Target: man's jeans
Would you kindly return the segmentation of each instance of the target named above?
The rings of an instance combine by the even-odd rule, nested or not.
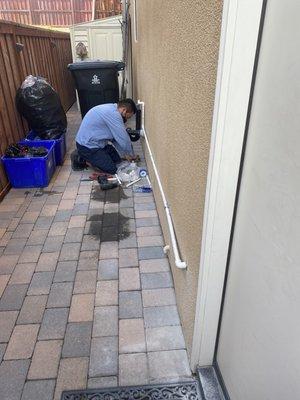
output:
[[[107,145],[102,149],[91,149],[81,145],[76,142],[77,149],[80,156],[87,161],[94,167],[98,168],[104,172],[111,174],[115,174],[117,170],[116,164],[120,163],[121,159],[118,153],[115,148],[111,145]]]

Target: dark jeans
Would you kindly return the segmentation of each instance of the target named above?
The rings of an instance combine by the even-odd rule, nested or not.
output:
[[[93,166],[107,173],[111,174],[115,174],[117,170],[116,164],[120,163],[121,159],[118,153],[115,148],[111,145],[107,145],[102,149],[91,149],[81,145],[76,142],[77,149],[80,156],[87,161]]]

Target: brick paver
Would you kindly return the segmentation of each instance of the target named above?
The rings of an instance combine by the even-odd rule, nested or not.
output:
[[[105,243],[101,243],[100,252],[100,259],[105,259],[118,258],[118,242],[103,242]]]
[[[145,352],[146,348],[144,328],[144,323],[143,319],[124,319],[120,320],[119,327],[119,353],[130,353]]]
[[[4,312],[0,312],[0,342],[8,342],[15,325],[16,320],[18,316],[18,312],[16,311],[2,311]]]
[[[173,325],[180,325],[180,321],[176,305],[171,306],[160,306],[148,307],[144,309],[144,313],[145,327],[153,327]]]
[[[108,337],[94,338],[92,340],[90,362],[89,372],[89,376],[93,377],[102,376],[110,376],[117,375],[118,371],[118,340],[116,335],[112,337]]]
[[[118,336],[118,306],[106,306],[104,307],[96,307],[94,312],[94,316],[93,333],[92,332],[93,337],[110,336]]]
[[[128,249],[120,249],[119,252],[119,266],[120,268],[125,267],[134,267],[138,266],[138,262],[137,249],[135,248],[130,248]]]
[[[0,297],[1,297],[11,276],[9,275],[0,275]]]
[[[7,310],[7,311],[20,310],[28,288],[28,285],[23,284],[19,284],[17,285],[10,285],[6,286],[6,288],[3,293],[0,302],[0,311]]]
[[[98,280],[111,280],[118,279],[118,259],[105,259],[99,261],[98,272]]]
[[[33,352],[39,328],[39,325],[35,324],[31,324],[27,325],[17,325],[14,329],[4,356],[4,360],[8,360],[27,359],[31,357]]]
[[[173,350],[169,351],[149,352],[148,356],[149,366],[149,376],[150,382],[164,382],[175,378],[178,380],[188,377],[191,373],[188,360],[187,355],[185,350]]]
[[[162,272],[166,272],[170,271],[169,264],[167,258],[163,258],[163,259],[140,260],[140,272],[143,273],[151,273]]]
[[[55,271],[59,254],[59,252],[54,251],[52,252],[43,252],[40,256],[38,263],[37,262],[36,272],[48,272]]]
[[[79,294],[73,296],[70,311],[69,318],[69,322],[80,322],[91,321],[93,320],[94,298],[94,294]]]
[[[53,283],[50,291],[47,304],[47,308],[57,308],[70,307],[73,287],[73,283],[71,282],[64,282],[60,283]]]
[[[67,390],[82,389],[86,388],[87,384],[88,364],[89,360],[86,356],[81,358],[71,358],[61,359],[59,369],[54,398],[54,400],[60,400],[61,396],[63,390]]]
[[[118,305],[118,283],[115,279],[110,281],[101,281],[97,282],[96,296],[95,303],[96,306],[117,305]]]
[[[56,271],[54,277],[53,282],[73,282],[75,279],[77,265],[77,261],[68,261],[64,262],[58,262],[57,264]]]
[[[25,384],[21,400],[52,400],[54,392],[56,381],[52,379],[53,380],[45,380],[27,381]]]
[[[190,373],[175,297],[168,259],[163,251],[164,241],[152,193],[133,193],[132,188],[101,191],[97,182],[87,181],[90,171],[71,171],[69,155],[74,145],[74,135],[80,122],[80,114],[72,109],[69,113],[68,153],[64,165],[57,170],[48,188],[40,189],[12,189],[0,205],[0,397],[6,400],[60,400],[62,390],[110,387],[121,385],[138,385],[186,378]],[[144,162],[140,144],[134,143],[135,149]]]
[[[124,319],[125,318],[137,318],[142,317],[143,313],[142,300],[140,291],[131,291],[127,292],[125,291],[119,293],[119,317]]]
[[[30,360],[15,360],[13,361],[3,361],[0,366],[0,389],[1,397],[6,400],[21,400],[22,393],[26,378],[28,369],[29,368]]]
[[[170,272],[156,272],[158,273],[153,273],[141,274],[141,278],[142,288],[145,289],[151,289],[164,288],[173,287],[173,281]]]
[[[78,271],[76,275],[74,287],[74,291],[72,291],[76,294],[83,293],[95,293],[96,289],[96,283],[97,271],[92,270],[92,271],[86,270],[88,271]]]
[[[46,309],[44,315],[39,333],[38,340],[62,339],[64,338],[67,322],[68,316],[68,312],[69,312],[68,308],[55,308],[51,309]]]
[[[12,273],[18,261],[19,257],[18,255],[4,255],[0,256],[0,274],[8,274]]]
[[[101,388],[114,387],[118,386],[118,377],[116,376],[112,376],[110,377],[106,377],[90,378],[88,379],[88,383],[87,385],[89,389],[97,389]]]
[[[81,251],[79,256],[78,265],[78,270],[97,270],[98,264],[99,251],[91,250],[89,251]]]
[[[139,268],[122,268],[120,269],[119,278],[119,290],[122,291],[139,290],[141,285],[140,284],[140,277]]]
[[[30,283],[33,274],[35,269],[36,265],[35,263],[26,263],[24,264],[17,264],[11,277],[9,283],[12,284],[26,284]]]
[[[40,341],[36,344],[30,367],[28,374],[28,379],[48,379],[57,377],[59,363],[60,359],[62,344],[62,340],[51,340],[47,341]]]
[[[77,323],[69,323],[67,326],[62,353],[62,357],[85,357],[90,355],[90,347],[92,327],[92,322],[81,322]]]
[[[38,272],[33,275],[31,283],[28,290],[28,294],[31,295],[38,295],[49,294],[54,274],[53,272]]]
[[[165,288],[161,289],[154,289],[144,290],[142,291],[143,303],[144,307],[164,306],[165,305],[175,305],[176,303],[174,289],[170,288]]]
[[[135,354],[120,354],[119,359],[119,384],[122,386],[140,385],[149,383],[148,369],[147,362],[147,357],[146,353],[137,353]]]
[[[18,317],[17,324],[34,324],[41,323],[46,305],[47,299],[47,295],[42,295],[40,296],[26,296],[24,300],[23,304]]]
[[[185,342],[183,336],[182,331],[180,326],[165,326],[161,327],[151,328],[146,329],[146,335],[147,351],[159,351],[179,349],[185,349]]]
[[[158,246],[151,246],[147,247],[139,247],[138,252],[139,261],[140,260],[153,259],[160,259],[166,257],[162,247]]]

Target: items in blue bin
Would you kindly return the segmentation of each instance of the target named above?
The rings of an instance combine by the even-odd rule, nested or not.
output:
[[[60,137],[56,139],[54,139],[55,143],[54,151],[55,153],[56,165],[62,165],[64,160],[64,158],[66,151],[66,142],[65,133],[62,133]],[[25,142],[29,140],[30,141],[38,142],[43,141],[37,134],[37,133],[32,130],[26,135],[26,139]],[[23,140],[21,144],[26,144]],[[47,140],[51,140],[49,139],[44,139]]]
[[[34,130],[41,139],[56,139],[64,132],[67,126],[67,119],[58,94],[46,80],[45,78],[29,75],[24,81],[18,90],[16,96],[16,105],[19,112],[27,121],[30,128]]]
[[[9,145],[5,152],[5,156],[9,158],[33,157],[43,157],[47,155],[48,151],[45,147],[41,146],[33,147],[29,147],[25,145],[15,144]]]

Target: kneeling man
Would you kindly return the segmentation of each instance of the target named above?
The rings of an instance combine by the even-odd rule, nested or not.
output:
[[[83,119],[80,127],[76,136],[76,144],[79,155],[93,166],[109,174],[115,174],[117,170],[117,164],[121,162],[121,156],[129,160],[134,158],[130,137],[127,132],[123,121],[128,119],[136,113],[136,105],[132,99],[124,99],[115,104],[104,104],[96,106],[89,110]]]

